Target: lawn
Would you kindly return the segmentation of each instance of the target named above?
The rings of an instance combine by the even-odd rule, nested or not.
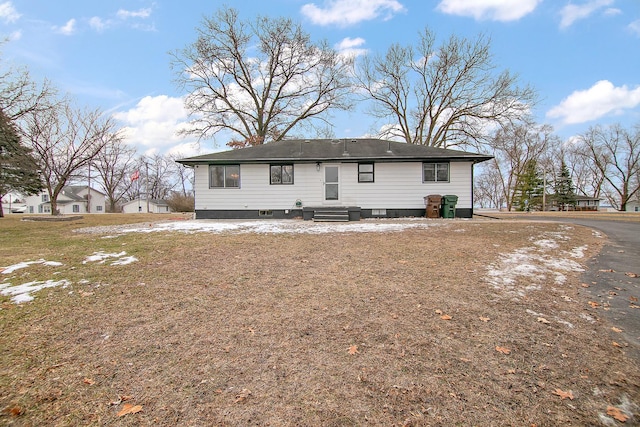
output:
[[[176,215],[97,215],[70,222],[27,222],[14,214],[0,221],[0,425],[94,426],[317,425],[495,426],[600,425],[632,425],[640,421],[640,372],[638,361],[627,358],[618,327],[599,317],[607,307],[605,296],[594,302],[586,297],[580,271],[605,242],[588,228],[546,222],[457,220],[368,221],[332,226],[299,221],[256,222],[246,228],[216,227],[213,221],[190,222]],[[52,286],[29,294],[33,300],[16,304],[10,289],[28,283]],[[210,229],[189,230],[188,224],[206,224]]]

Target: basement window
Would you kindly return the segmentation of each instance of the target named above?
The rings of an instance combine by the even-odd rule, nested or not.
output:
[[[272,210],[259,210],[259,216],[262,217],[272,217],[273,215],[273,214]]]

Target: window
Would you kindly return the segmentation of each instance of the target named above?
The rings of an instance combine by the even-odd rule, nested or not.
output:
[[[374,163],[358,163],[358,182],[363,182],[365,183],[370,182],[374,182]]]
[[[209,165],[210,184],[209,188],[240,188],[240,165]]]
[[[42,202],[45,203],[49,202],[49,198],[48,194],[43,194],[42,197]]]
[[[97,207],[96,205],[96,210],[97,212],[101,212],[103,211],[103,207],[102,205],[98,205]]]
[[[270,184],[285,185],[291,185],[294,183],[293,164],[286,164],[284,165],[270,165]]]
[[[73,213],[79,213],[80,211],[80,206],[76,204],[75,203],[72,207]]]
[[[423,163],[423,182],[449,182],[449,163]]]

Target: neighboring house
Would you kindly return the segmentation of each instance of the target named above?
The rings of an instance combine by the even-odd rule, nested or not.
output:
[[[580,211],[595,211],[599,210],[600,203],[600,199],[598,198],[583,196],[576,196],[576,201],[575,210]]]
[[[634,198],[634,199],[627,201],[625,209],[626,212],[640,212],[640,198]]]
[[[473,213],[473,165],[493,158],[486,155],[376,139],[324,139],[320,140],[287,140],[177,160],[181,164],[195,168],[195,218],[257,218],[261,217],[319,219],[326,211],[344,219],[356,220],[360,218],[425,216],[425,197],[431,195],[454,195],[458,197],[455,213],[458,217],[471,217]]]
[[[87,186],[64,186],[57,199],[57,206],[60,214],[105,213],[106,197],[103,193]],[[25,201],[27,208],[25,213],[36,214],[51,214],[51,204],[47,191],[43,190],[39,194],[26,197]]]
[[[172,212],[169,206],[165,200],[159,199],[149,199],[148,204],[146,199],[136,199],[130,201],[123,204],[122,209],[122,213],[168,213]]]

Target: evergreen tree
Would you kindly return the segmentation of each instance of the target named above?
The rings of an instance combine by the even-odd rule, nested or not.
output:
[[[537,162],[532,159],[526,163],[523,173],[517,176],[517,180],[515,190],[514,204],[518,211],[540,210],[542,206],[543,185],[544,181],[540,176],[537,166]]]
[[[21,143],[19,134],[13,124],[4,112],[0,108],[0,199],[9,192],[14,191],[21,193],[25,195],[35,194],[43,188],[39,175],[37,163],[30,150]],[[0,202],[0,217],[4,216],[2,206]]]
[[[569,206],[575,206],[576,202],[576,197],[575,190],[570,172],[563,158],[559,175],[555,177],[554,190],[554,198],[557,203],[560,210],[565,210]]]

